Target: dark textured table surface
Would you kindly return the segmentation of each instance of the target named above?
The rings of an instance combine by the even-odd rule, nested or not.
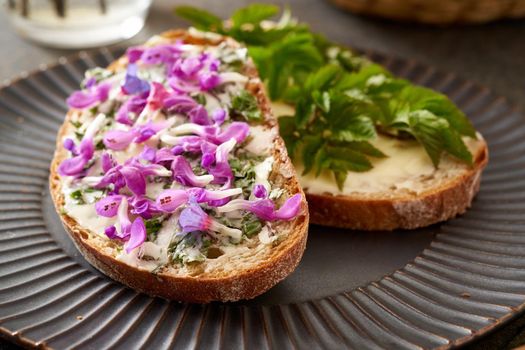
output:
[[[455,72],[466,78],[480,82],[499,94],[507,98],[521,109],[525,111],[525,20],[500,22],[486,25],[467,27],[439,28],[394,23],[359,17],[342,12],[323,0],[289,0],[287,1],[270,1],[276,3],[288,3],[295,15],[302,21],[309,23],[313,29],[340,43],[364,49],[371,49],[397,56],[413,59],[433,66],[441,70]],[[5,14],[0,10],[0,81],[14,78],[22,72],[37,68],[39,64],[55,62],[59,56],[71,54],[71,51],[57,50],[37,46],[18,37],[11,29],[5,19]],[[189,3],[205,7],[226,17],[234,9],[251,1],[232,0],[210,1],[202,0],[182,1],[155,0],[146,25],[141,33],[124,45],[141,42],[153,34],[171,28],[185,26],[184,22],[172,15],[172,9],[175,4]],[[510,348],[525,343],[525,316],[521,316],[468,347],[481,349]],[[13,348],[0,339],[0,350]]]

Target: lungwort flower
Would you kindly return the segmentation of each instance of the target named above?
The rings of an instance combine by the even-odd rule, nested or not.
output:
[[[286,220],[291,220],[297,215],[301,207],[301,194],[297,194],[285,200],[287,201],[277,210],[275,210],[275,205],[273,201],[269,199],[260,199],[252,201],[241,199],[235,199],[216,209],[220,212],[228,212],[240,210],[244,210],[249,211],[265,221]]]

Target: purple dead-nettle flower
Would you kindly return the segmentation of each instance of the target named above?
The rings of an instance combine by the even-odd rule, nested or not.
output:
[[[66,159],[58,166],[58,173],[63,176],[78,176],[83,172],[85,167],[94,155],[94,144],[93,139],[98,131],[104,123],[106,118],[104,114],[99,114],[88,127],[80,144],[78,149],[68,141],[68,146],[74,149],[76,154],[74,157]]]
[[[127,186],[132,193],[138,196],[144,195],[146,191],[146,177],[144,173],[140,171],[139,167],[131,166],[123,166],[120,170],[120,174],[122,175]]]
[[[210,125],[211,121],[208,115],[208,113],[204,106],[203,106],[198,103],[194,99],[187,95],[180,95],[174,94],[164,100],[164,106],[169,112],[182,114],[187,115],[192,123],[203,125]]]
[[[156,159],[156,152],[157,152],[155,148],[150,147],[146,145],[143,150],[139,156],[139,158],[147,161],[151,163],[154,163]]]
[[[105,152],[104,151],[101,155],[101,165],[102,169],[106,174],[112,168],[116,166],[117,164],[109,153]]]
[[[255,184],[257,185],[254,185],[252,191],[253,195],[257,198],[266,198],[268,194],[267,195],[267,190],[264,185],[259,184]]]
[[[118,239],[116,227],[113,224],[112,226],[106,227],[104,232],[107,237],[113,240],[114,239]]]
[[[130,228],[129,235],[129,239],[124,245],[125,250],[128,254],[136,248],[141,246],[145,242],[147,235],[146,227],[143,220],[140,216],[135,219]]]
[[[159,211],[156,206],[155,202],[145,197],[141,197],[133,196],[131,199],[130,204],[132,208],[130,212],[135,215],[139,215],[145,219],[151,219],[155,215],[159,213]]]
[[[73,155],[77,155],[78,153],[77,149],[76,151],[76,146],[74,142],[71,138],[66,138],[63,143],[64,148],[71,152]]]
[[[195,175],[189,162],[182,156],[176,156],[173,161],[171,165],[171,169],[173,178],[178,182],[186,186],[204,187],[210,183],[214,179],[213,175],[203,175],[199,176]]]
[[[90,88],[96,85],[97,81],[98,80],[94,77],[89,77],[91,78],[87,78],[83,83],[83,86],[86,88]]]
[[[202,91],[208,91],[213,89],[219,85],[220,85],[221,81],[219,74],[215,72],[205,72],[200,75],[199,80],[199,84]]]
[[[78,152],[78,155],[71,158],[65,159],[60,165],[58,169],[59,174],[63,176],[77,176],[81,174],[84,170],[84,168],[94,155],[94,149],[93,140],[90,138],[84,138],[80,144]]]
[[[229,164],[228,160],[230,152],[234,149],[236,143],[235,139],[231,139],[228,141],[223,143],[217,147],[215,155],[215,165],[207,169],[210,174],[214,176],[214,180],[213,183],[224,184],[223,189],[230,188],[233,183],[234,177],[233,173]]]
[[[208,203],[225,199],[242,194],[242,188],[236,188],[225,190],[209,190],[202,188],[194,187],[196,188],[182,189],[169,189],[160,193],[156,200],[156,208],[160,211],[166,213],[174,213],[178,208],[187,203],[190,199],[197,203]]]
[[[178,93],[192,93],[199,92],[201,88],[197,85],[190,82],[185,81],[175,76],[171,76],[173,77],[168,78],[168,84],[172,89]]]
[[[201,142],[201,151],[202,155],[201,162],[201,166],[207,169],[212,166],[213,162],[214,164],[216,160],[215,154],[217,150],[217,146],[216,145],[206,141]]]
[[[165,121],[156,123],[150,122],[137,126],[126,131],[124,130],[112,130],[107,132],[104,137],[103,141],[106,147],[113,150],[123,150],[127,148],[131,142],[138,143],[145,142],[160,131],[167,128],[172,124],[173,120],[169,121]]]
[[[199,104],[198,103],[188,114],[190,121],[193,123],[201,125],[210,125],[211,123],[208,113],[205,107]]]
[[[170,96],[170,94],[163,85],[157,82],[151,82],[151,89],[147,99],[147,103],[149,110],[154,111],[158,110],[164,107],[165,100]]]
[[[126,241],[124,248],[128,254],[134,249],[142,245],[146,239],[146,229],[142,217],[137,217],[131,224],[128,214],[128,200],[123,196],[121,202],[118,208],[118,221],[120,225],[120,232],[113,226],[106,228],[105,233],[110,239],[120,239]]]
[[[187,233],[197,231],[210,232],[215,232],[227,235],[231,238],[233,242],[240,242],[242,235],[242,231],[222,224],[205,213],[198,203],[190,203],[187,207],[181,211],[179,218],[179,223],[183,232]]]
[[[178,189],[169,189],[160,193],[156,200],[156,207],[161,211],[167,213],[171,213],[175,212],[178,208],[187,202],[189,198],[188,194],[186,190]]]
[[[134,128],[127,131],[125,130],[114,130],[108,131],[105,135],[103,139],[104,144],[108,149],[117,150],[122,150],[126,149],[129,145],[137,136],[137,130]]]
[[[128,64],[127,71],[123,85],[121,87],[122,92],[127,95],[131,95],[142,94],[150,91],[150,87],[147,81],[141,80],[138,76],[138,68],[136,64],[132,63]]]
[[[266,221],[285,220],[290,220],[297,216],[301,208],[301,194],[297,194],[287,199],[280,209],[275,210],[275,204],[269,199],[260,199],[252,201],[241,199],[235,199],[223,206],[216,208],[220,212],[228,212],[242,210],[250,211],[260,218]]]
[[[132,112],[134,116],[138,116],[144,109],[147,103],[147,99],[148,93],[142,93],[144,94],[132,96],[120,106],[115,116],[116,121],[122,124],[132,126],[135,122],[129,117]]]
[[[126,185],[133,194],[140,196],[144,195],[146,190],[146,177],[151,175],[163,177],[171,176],[171,172],[162,166],[157,164],[152,164],[144,165],[137,159],[131,158],[123,165],[116,165],[108,171],[101,177],[87,177],[83,179],[84,182],[97,188],[112,188],[111,193],[119,193],[120,189]]]
[[[176,154],[174,153],[172,149],[165,147],[156,151],[155,158],[155,163],[162,164],[165,162],[169,162],[173,160]]]
[[[149,48],[145,48],[141,55],[140,60],[145,64],[151,65],[160,64],[166,64],[169,68],[180,56],[181,50],[179,42],[175,44],[171,44],[159,45]]]
[[[133,64],[139,60],[144,52],[144,48],[140,47],[131,47],[127,49],[126,53],[129,63]]]
[[[231,139],[235,139],[237,143],[242,143],[246,138],[249,132],[249,125],[244,122],[233,122],[227,126],[224,130],[217,126],[205,126],[192,123],[188,123],[180,125],[172,129],[169,133],[176,135],[181,135],[194,134],[216,144],[220,144],[228,141]]]
[[[164,143],[171,146],[175,146],[171,150],[174,155],[179,155],[185,152],[195,153],[200,152],[202,142],[204,142],[201,137],[197,136],[172,136],[168,134],[163,134],[160,139]]]
[[[242,188],[235,188],[224,190],[209,190],[202,188],[191,188],[186,191],[191,199],[198,203],[206,203],[211,204],[217,201],[227,200],[225,201],[228,202],[230,198],[238,195],[242,194]]]
[[[100,84],[92,86],[84,90],[76,91],[71,94],[67,99],[67,103],[70,107],[80,109],[88,108],[93,106],[96,104],[106,101],[109,95],[109,92],[111,88],[111,83],[100,83]]]
[[[117,215],[119,207],[122,201],[123,197],[122,195],[109,195],[99,200],[95,205],[96,213],[101,216],[106,217],[113,217]]]
[[[227,115],[227,113],[225,109],[219,108],[212,113],[212,118],[217,125],[222,125],[226,119]]]
[[[204,67],[204,63],[197,57],[190,57],[186,58],[179,58],[173,66],[171,73],[175,76],[181,79],[186,80],[194,80],[198,72]]]

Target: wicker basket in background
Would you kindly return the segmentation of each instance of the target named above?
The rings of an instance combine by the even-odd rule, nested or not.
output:
[[[332,2],[341,7],[356,13],[381,17],[396,20],[417,22],[435,24],[441,25],[466,23],[483,23],[500,19],[525,17],[525,0],[331,0]]]

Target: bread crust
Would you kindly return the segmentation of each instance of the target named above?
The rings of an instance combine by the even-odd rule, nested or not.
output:
[[[90,239],[93,234],[79,225],[74,219],[63,212],[64,199],[61,189],[61,179],[57,172],[58,166],[68,155],[61,145],[62,138],[67,134],[69,121],[74,112],[70,110],[57,136],[57,145],[50,171],[50,190],[56,209],[65,228],[86,260],[99,270],[113,279],[141,292],[154,296],[188,302],[205,303],[212,301],[233,301],[252,298],[263,293],[283,279],[295,269],[303,254],[306,244],[309,217],[307,203],[282,139],[277,135],[274,141],[275,149],[274,153],[275,163],[271,176],[291,194],[300,193],[303,198],[300,214],[289,224],[291,228],[287,236],[276,246],[272,248],[271,254],[258,264],[227,275],[180,276],[162,271],[156,274],[129,265],[100,250]],[[271,111],[261,81],[247,86],[257,98],[264,115],[266,126],[278,127]],[[173,30],[160,35],[170,40],[184,39],[187,43],[200,44],[216,44],[226,39],[230,45],[239,45],[229,38],[213,40],[192,36],[185,30]],[[249,62],[245,73],[251,78],[257,78],[258,74],[253,63]],[[115,69],[126,64],[126,58],[121,58],[107,68]]]
[[[474,156],[474,164],[463,173],[422,193],[414,194],[407,193],[383,198],[379,195],[374,198],[366,195],[348,195],[313,194],[306,192],[310,213],[310,222],[314,224],[344,228],[374,231],[388,231],[398,229],[411,229],[427,226],[450,219],[465,212],[470,206],[474,197],[479,189],[482,171],[488,163],[488,149],[486,143],[481,139],[482,144]]]

